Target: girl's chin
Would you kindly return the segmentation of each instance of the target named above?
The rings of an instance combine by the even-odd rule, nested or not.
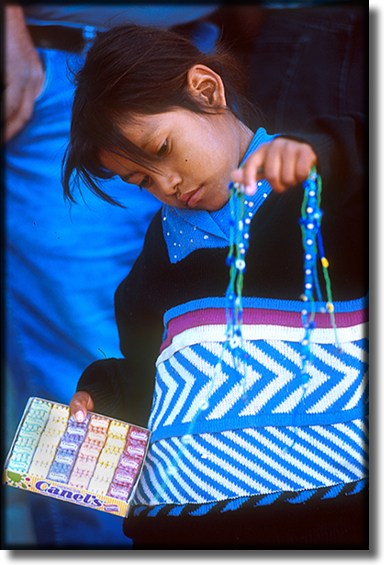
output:
[[[229,191],[227,196],[217,200],[216,201],[211,203],[206,207],[207,211],[213,212],[221,209],[226,205],[229,200]]]

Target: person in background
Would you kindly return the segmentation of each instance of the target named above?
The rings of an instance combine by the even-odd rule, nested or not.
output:
[[[368,94],[368,5],[361,0],[351,2],[347,0],[299,0],[280,2],[272,0],[261,0],[255,5],[230,5],[222,7],[212,16],[223,32],[223,39],[248,69],[248,98],[257,106],[263,109],[263,125],[272,131],[293,131],[299,122],[301,130],[310,129],[321,121],[322,116],[332,115],[336,117],[367,114]]]
[[[179,26],[181,33],[184,29],[201,49],[214,50],[217,34],[216,27],[206,22],[206,17],[216,10],[216,5],[91,5],[33,4],[23,6],[15,4],[5,5],[5,128],[5,249],[6,360],[4,372],[5,405],[7,410],[6,443],[8,447],[28,397],[37,396],[68,404],[82,367],[96,357],[100,359],[118,354],[118,340],[113,313],[113,293],[117,284],[129,271],[141,248],[146,229],[159,204],[151,195],[118,180],[108,181],[108,189],[120,203],[120,207],[106,208],[98,198],[86,193],[79,207],[70,207],[63,201],[60,175],[64,150],[68,141],[73,93],[72,74],[82,66],[86,52],[98,32],[123,22],[152,24],[161,27]],[[4,540],[7,547],[91,547],[107,545],[129,547],[129,540],[120,534],[114,517],[42,497],[32,496],[16,489],[7,489],[5,496],[5,517]]]

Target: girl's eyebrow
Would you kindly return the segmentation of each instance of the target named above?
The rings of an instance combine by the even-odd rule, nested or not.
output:
[[[151,133],[144,137],[142,141],[142,147],[145,151],[149,145],[151,145],[156,135],[156,132],[151,132]]]
[[[160,136],[165,138],[166,136],[160,132],[156,130],[149,133],[144,137],[143,138],[141,142],[141,147],[144,151],[148,151],[151,153],[150,147],[154,147],[158,144]]]
[[[158,139],[161,137],[166,137],[168,133],[164,132],[164,128],[162,125],[156,124],[155,124],[153,129],[151,129],[143,134],[141,141],[141,147],[145,150],[146,150],[148,146],[154,144],[152,143],[157,143]]]

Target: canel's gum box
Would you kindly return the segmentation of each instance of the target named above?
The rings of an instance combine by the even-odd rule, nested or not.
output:
[[[58,499],[120,516],[126,516],[139,479],[149,444],[150,431],[144,428],[89,411],[85,421],[78,424],[70,414],[68,406],[35,397],[29,399],[18,427],[5,463],[4,476],[5,484]]]

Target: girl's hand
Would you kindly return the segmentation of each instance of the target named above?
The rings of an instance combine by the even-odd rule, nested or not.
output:
[[[26,124],[32,116],[36,98],[41,90],[44,81],[45,73],[41,59],[34,45],[26,25],[23,7],[16,5],[10,5],[5,8],[5,91],[5,116],[4,141],[8,141],[16,135]]]
[[[70,412],[78,423],[84,422],[88,411],[92,411],[94,408],[94,403],[90,394],[84,391],[80,391],[75,393],[70,402]]]
[[[310,145],[306,143],[297,141],[289,138],[277,137],[271,141],[260,146],[246,161],[242,168],[236,169],[231,176],[233,181],[244,185],[246,194],[251,195],[255,194],[257,187],[257,181],[261,179],[266,179],[270,184],[273,190],[277,192],[282,192],[295,185],[302,182],[308,177],[311,167],[317,165],[317,157],[314,151]]]

